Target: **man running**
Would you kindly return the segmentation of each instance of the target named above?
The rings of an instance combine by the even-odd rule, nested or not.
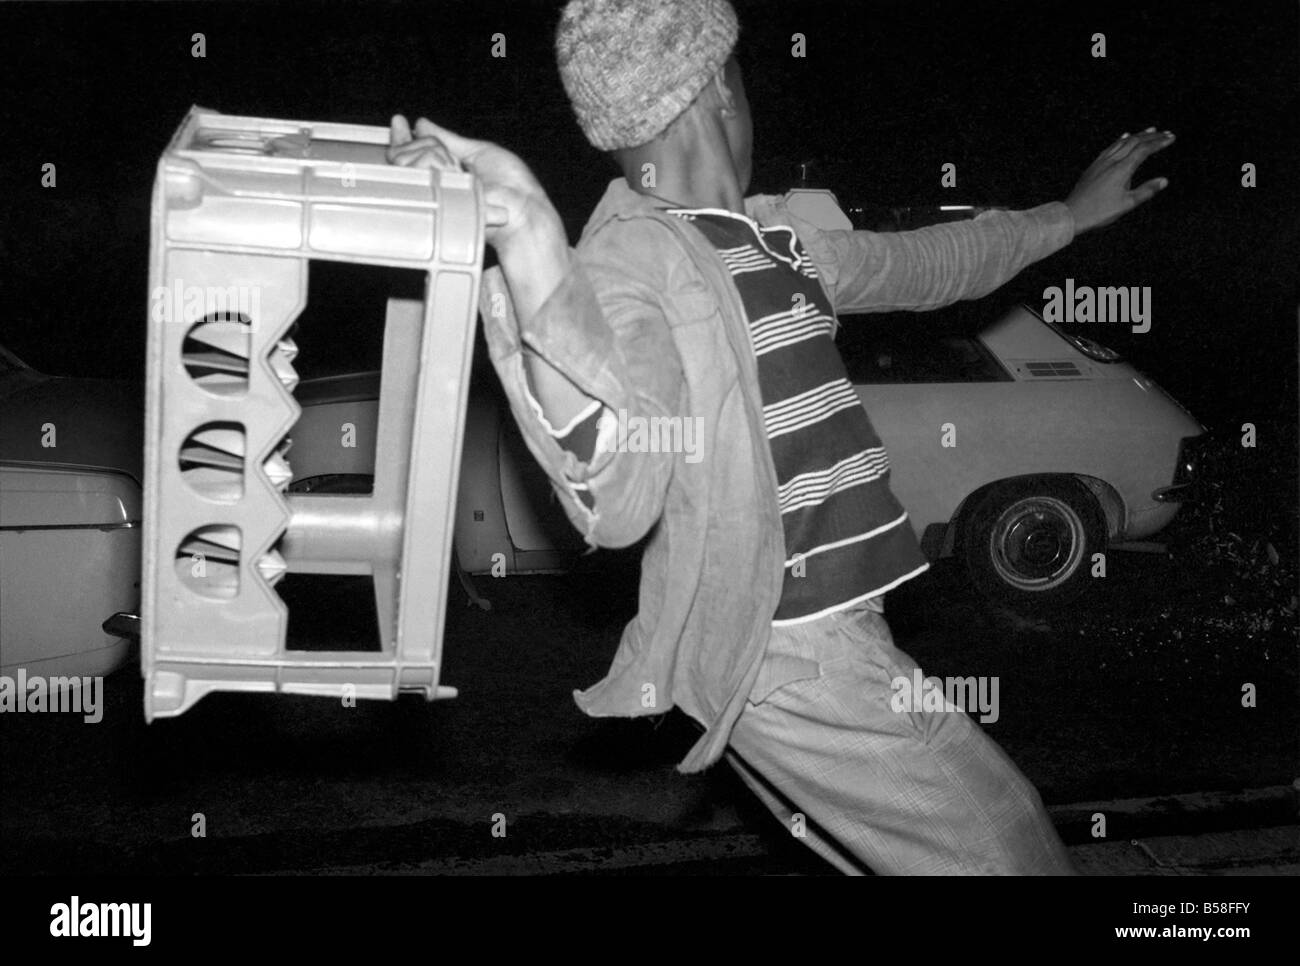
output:
[[[735,49],[738,22],[728,0],[571,0],[555,37],[559,70],[580,127],[620,167],[572,250],[555,209],[523,160],[495,144],[462,137],[425,120],[394,118],[390,161],[472,172],[483,182],[499,268],[485,274],[481,304],[490,353],[530,450],[548,474],[572,522],[593,547],[627,547],[647,534],[638,604],[606,679],[574,697],[590,715],[651,715],[678,706],[706,729],[678,769],[694,773],[725,757],[788,828],[803,823],[809,846],[847,873],[1065,874],[1072,868],[1035,790],[996,744],[959,711],[893,711],[891,681],[911,677],[916,664],[893,643],[882,609],[886,592],[927,569],[906,513],[890,491],[888,456],[848,379],[834,341],[838,313],[930,309],[986,294],[1085,231],[1115,220],[1165,187],[1164,178],[1128,188],[1135,168],[1174,137],[1152,130],[1118,139],[1090,166],[1067,201],[901,233],[820,230],[789,212],[778,196],[746,197],[751,171],[751,117]],[[692,458],[664,442],[687,421],[699,432]],[[630,445],[628,427],[644,431],[640,445]]]

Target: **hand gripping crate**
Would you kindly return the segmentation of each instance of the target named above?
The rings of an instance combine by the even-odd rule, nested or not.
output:
[[[391,166],[385,162],[386,128],[228,116],[194,107],[159,160],[152,202],[146,409],[146,470],[141,637],[146,719],[179,715],[210,691],[255,691],[394,699],[400,691],[421,691],[429,700],[456,695],[438,679],[455,507],[483,248],[484,206],[479,183],[471,175]],[[290,432],[300,411],[293,398],[295,344],[285,335],[305,305],[310,258],[420,269],[427,273],[424,302],[389,301],[384,341],[374,490],[371,496],[288,495]],[[285,572],[373,575],[382,649],[368,652],[286,651],[287,607],[273,588]]]

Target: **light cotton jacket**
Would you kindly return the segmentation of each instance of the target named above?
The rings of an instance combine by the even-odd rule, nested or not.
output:
[[[643,557],[638,613],[625,629],[608,676],[574,698],[592,716],[660,715],[676,705],[706,728],[678,768],[696,772],[719,760],[746,700],[818,671],[815,667],[767,668],[757,680],[783,581],[785,551],[776,475],[764,427],[757,368],[741,300],[724,263],[698,229],[664,212],[620,178],[612,181],[583,231],[568,273],[522,333],[499,268],[484,275],[481,308],[490,354],[528,447],[550,478],[571,521],[592,547],[624,548],[651,532]],[[1057,202],[1021,212],[988,212],[973,220],[896,233],[819,229],[789,212],[780,196],[755,196],[745,201],[746,213],[761,225],[787,224],[797,232],[837,313],[929,309],[986,295],[1031,263],[1070,243],[1075,226],[1067,206]],[[556,444],[528,391],[520,339],[591,397],[633,425],[660,427],[663,419],[695,419],[702,432],[690,461],[682,452],[597,451],[586,463]]]

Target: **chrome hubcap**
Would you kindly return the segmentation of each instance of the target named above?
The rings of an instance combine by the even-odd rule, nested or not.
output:
[[[1008,584],[1029,591],[1044,591],[1055,587],[1067,581],[1081,563],[1086,543],[1083,523],[1069,505],[1055,498],[1040,496],[1019,500],[1002,512],[990,532],[990,558],[997,573]]]

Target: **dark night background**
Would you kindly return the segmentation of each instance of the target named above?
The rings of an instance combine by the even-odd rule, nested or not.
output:
[[[740,55],[755,119],[755,191],[783,191],[795,181],[800,160],[815,159],[819,178],[847,204],[994,203],[1018,208],[1064,197],[1088,162],[1119,134],[1155,124],[1178,134],[1176,145],[1149,161],[1139,176],[1168,175],[1172,186],[1145,208],[1033,268],[992,299],[1023,296],[1038,304],[1048,284],[1151,285],[1154,327],[1140,336],[1121,326],[1087,332],[1129,356],[1209,423],[1295,422],[1298,234],[1295,129],[1298,52],[1295,4],[1118,4],[1034,2],[740,3]],[[551,43],[558,3],[146,3],[6,4],[0,11],[4,105],[3,341],[30,364],[56,374],[142,377],[150,189],[157,156],[191,103],[235,114],[385,124],[392,113],[427,114],[450,128],[505,143],[531,163],[576,236],[614,168],[585,142],[570,115],[554,65]],[[362,300],[363,287],[343,270],[316,278],[298,366],[306,376],[377,364],[382,295]],[[957,164],[958,188],[940,189],[940,166]],[[1259,188],[1241,188],[1241,164],[1256,164]],[[807,59],[790,57],[790,35],[807,35]],[[39,186],[44,162],[57,164],[57,188]],[[508,57],[490,57],[491,35],[505,33]],[[1106,34],[1107,58],[1089,56],[1094,32]],[[190,36],[205,33],[207,58],[192,58]]]
[[[1018,297],[1040,306],[1045,285],[1151,286],[1152,330],[1086,327],[1082,332],[1122,352],[1186,405],[1222,441],[1208,490],[1171,527],[1170,554],[1117,554],[1103,596],[1040,627],[991,610],[943,566],[891,594],[891,627],[930,672],[1003,675],[1020,687],[994,734],[1052,805],[1207,790],[1290,787],[1295,773],[1297,314],[1300,280],[1300,196],[1296,129],[1300,26],[1295,2],[1178,3],[946,0],[786,3],[734,0],[741,18],[739,55],[755,120],[755,191],[784,192],[807,160],[846,206],[973,203],[1023,207],[1065,198],[1083,169],[1122,132],[1168,127],[1178,140],[1139,171],[1138,181],[1164,174],[1171,186],[1143,208],[1036,265],[988,299],[990,309]],[[509,846],[523,852],[709,832],[718,801],[745,800],[719,768],[705,777],[670,774],[695,733],[677,719],[585,719],[571,706],[570,689],[598,679],[635,604],[635,581],[598,554],[570,575],[489,583],[495,608],[448,607],[448,681],[465,689],[457,702],[367,702],[343,715],[319,698],[211,697],[177,721],[145,726],[139,711],[143,685],[130,667],[112,679],[107,725],[86,731],[72,716],[23,715],[5,723],[6,760],[35,762],[0,781],[0,871],[277,871],[482,853],[496,856],[483,817],[498,809],[525,816]],[[143,379],[150,194],[157,158],[192,103],[231,114],[386,125],[392,113],[425,114],[456,131],[501,142],[531,163],[575,238],[615,168],[586,143],[571,115],[553,61],[558,2],[0,4],[0,341],[36,368],[53,374]],[[384,270],[314,264],[295,365],[304,377],[378,366],[386,283]],[[194,843],[188,821],[198,806],[222,824],[211,842]],[[1259,711],[1242,712],[1240,682],[1261,682]],[[1072,846],[1092,839],[1084,819],[1062,828]],[[1240,447],[1241,423],[1260,427],[1258,448]],[[943,163],[957,165],[958,188],[939,187]],[[42,164],[57,164],[57,188],[41,188]],[[807,58],[789,56],[794,32],[807,36]],[[1245,162],[1257,166],[1258,188],[1240,186]],[[506,34],[507,58],[490,57],[494,33]],[[192,34],[206,35],[206,59],[191,57]],[[1107,58],[1089,56],[1097,32],[1106,34]],[[1148,831],[1117,824],[1117,843]],[[761,813],[733,827],[769,829]],[[318,626],[342,612],[320,607]]]

